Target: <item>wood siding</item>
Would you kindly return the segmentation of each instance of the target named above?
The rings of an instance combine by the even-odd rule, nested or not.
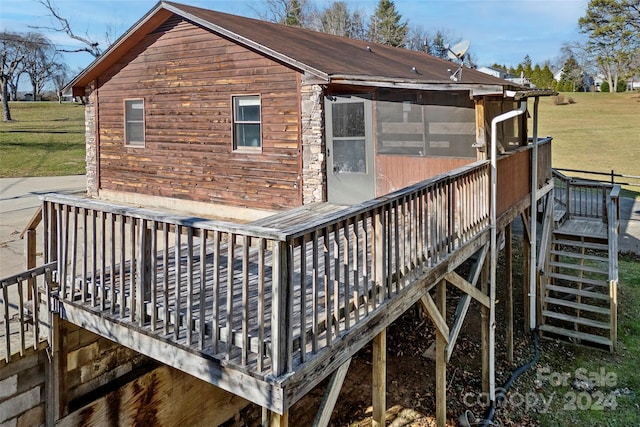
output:
[[[99,155],[100,189],[129,192],[245,207],[277,210],[301,205],[299,121],[299,98],[297,90],[299,73],[184,20],[171,18],[139,43],[98,79]],[[232,95],[260,94],[262,110],[262,154],[252,154],[232,152]],[[144,148],[125,147],[124,142],[124,99],[143,98],[145,103],[146,144]]]
[[[443,173],[451,171],[467,164],[474,163],[476,159],[462,158],[428,157],[396,156],[385,155],[377,155],[375,160],[376,166],[376,196],[378,197],[392,192]]]
[[[497,175],[497,205],[496,209],[498,217],[504,213],[519,201],[530,193],[531,182],[530,173],[530,159],[531,155],[529,149],[519,149],[521,150],[498,158]]]

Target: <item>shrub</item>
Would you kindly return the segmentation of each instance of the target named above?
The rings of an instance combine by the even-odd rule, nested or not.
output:
[[[569,97],[567,100],[568,103],[570,104],[574,104],[577,102],[573,99],[575,98]]]
[[[553,101],[555,105],[563,105],[564,103],[564,96],[562,95],[555,95]]]
[[[610,92],[609,82],[602,82],[600,86],[600,91],[603,92]]]

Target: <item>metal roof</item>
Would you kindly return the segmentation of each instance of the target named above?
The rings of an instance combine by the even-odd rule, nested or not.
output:
[[[420,89],[468,89],[477,94],[502,93],[503,89],[522,90],[526,88],[472,69],[464,68],[460,81],[452,81],[450,75],[457,68],[457,64],[420,52],[336,36],[328,34],[214,11],[171,2],[160,2],[67,86],[77,94],[97,76],[115,62],[138,41],[175,14],[230,40],[301,71],[309,78],[320,83],[357,84],[390,87],[402,87]]]

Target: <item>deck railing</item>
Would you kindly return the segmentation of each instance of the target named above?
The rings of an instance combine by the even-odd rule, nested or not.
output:
[[[40,343],[48,338],[43,332],[41,327],[42,320],[40,310],[41,302],[41,295],[46,295],[45,301],[45,311],[44,315],[48,315],[46,308],[51,299],[46,290],[51,290],[52,273],[55,269],[55,263],[50,263],[15,275],[0,279],[1,292],[0,299],[0,309],[3,314],[4,321],[0,333],[2,337],[0,345],[0,353],[7,363],[11,360],[12,355],[16,353],[23,355],[27,348],[32,347],[36,349]]]
[[[555,191],[554,196],[556,204],[564,209],[568,218],[601,218],[605,224],[608,224],[607,207],[607,197],[614,187],[613,185],[591,181],[587,181],[568,177],[554,169],[553,174],[555,181]]]
[[[489,166],[486,161],[468,166],[369,202],[351,207],[312,223],[284,230],[171,215],[67,196],[45,195],[43,210],[46,262],[57,261],[59,298],[66,303],[76,304],[172,341],[266,374],[283,375],[343,337],[344,333],[368,317],[425,271],[468,242],[489,225]]]

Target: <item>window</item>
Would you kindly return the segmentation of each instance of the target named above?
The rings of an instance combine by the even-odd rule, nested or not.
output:
[[[261,112],[260,97],[256,95],[254,96],[237,96],[233,97],[233,136],[234,150],[259,150],[261,147]]]
[[[144,147],[145,143],[144,102],[142,99],[135,99],[131,100],[125,100],[125,145]]]

